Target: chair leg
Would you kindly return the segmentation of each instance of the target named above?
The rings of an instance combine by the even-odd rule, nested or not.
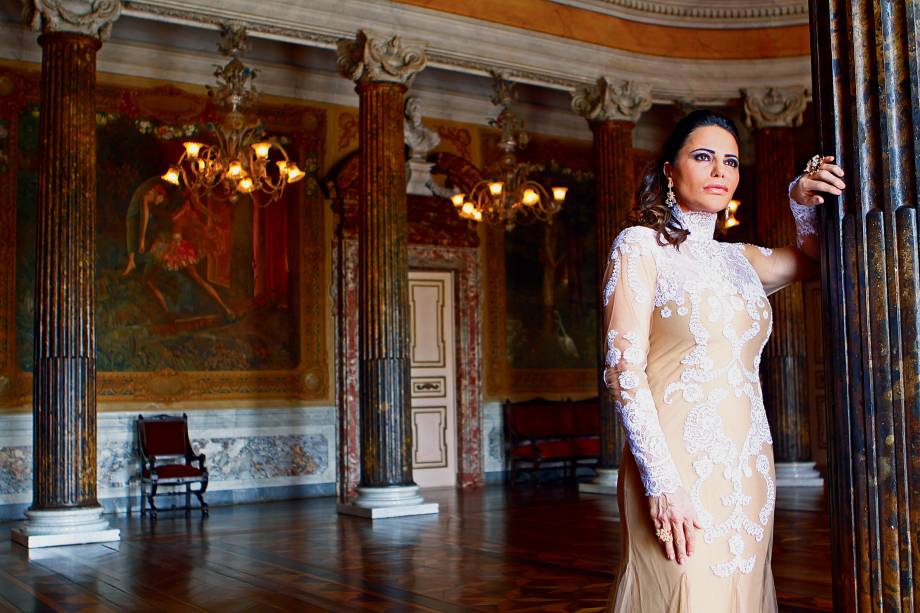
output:
[[[148,502],[150,507],[150,511],[151,519],[156,520],[157,518],[157,512],[158,510],[155,504],[154,498],[156,494],[158,483],[154,480],[151,485],[150,493],[148,495]]]
[[[191,484],[186,482],[185,489],[185,511],[186,515],[189,515],[191,511]]]
[[[146,502],[145,498],[146,494],[146,489],[142,480],[140,483],[140,514],[142,518],[146,513]]]
[[[208,504],[204,501],[203,496],[203,490],[200,485],[198,490],[194,490],[194,493],[197,498],[199,502],[201,512],[203,517],[209,517],[209,509]]]

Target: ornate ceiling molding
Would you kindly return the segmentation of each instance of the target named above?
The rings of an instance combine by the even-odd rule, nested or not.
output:
[[[808,86],[810,82],[810,60],[807,56],[761,60],[692,60],[638,54],[390,2],[347,0],[313,0],[305,5],[276,0],[264,0],[255,7],[249,0],[160,0],[126,2],[125,14],[133,17],[216,29],[221,23],[238,22],[245,24],[251,36],[331,49],[335,49],[339,39],[354,37],[357,27],[390,32],[403,37],[427,41],[428,66],[458,72],[486,76],[490,69],[501,70],[512,80],[567,91],[595,82],[599,75],[650,84],[653,102],[663,103],[679,99],[692,99],[702,104],[719,104],[739,98],[741,88],[771,86]]]
[[[671,27],[704,28],[767,28],[807,24],[809,19],[808,4],[800,0],[733,0],[721,2],[686,0],[550,0],[555,3],[645,23]]]

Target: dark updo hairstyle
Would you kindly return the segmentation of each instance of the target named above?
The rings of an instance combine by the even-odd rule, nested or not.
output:
[[[690,134],[696,129],[707,126],[717,126],[731,133],[740,147],[740,139],[736,124],[730,119],[712,110],[694,110],[679,121],[669,136],[657,160],[648,167],[641,180],[637,195],[637,203],[627,225],[638,225],[648,227],[658,231],[658,243],[678,246],[687,238],[689,231],[682,227],[665,202],[668,187],[664,167],[665,162],[675,163],[678,152],[684,145]]]

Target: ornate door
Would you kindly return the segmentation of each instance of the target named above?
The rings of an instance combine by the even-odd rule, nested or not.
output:
[[[413,474],[415,482],[423,487],[452,486],[456,484],[456,408],[455,395],[454,288],[452,272],[410,271],[409,280],[411,323],[411,420],[413,436]]]

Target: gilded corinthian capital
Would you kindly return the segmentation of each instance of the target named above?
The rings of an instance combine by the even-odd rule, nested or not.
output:
[[[638,83],[631,81],[610,79],[606,77],[600,77],[594,85],[588,85],[580,87],[572,94],[572,109],[590,122],[617,120],[636,122],[643,113],[652,106],[651,85]]]
[[[369,30],[359,30],[355,40],[345,39],[338,41],[337,58],[337,66],[340,74],[357,82],[386,82],[407,84],[425,67],[427,60],[426,53],[427,43],[419,40],[402,38],[396,35],[386,35]]]
[[[809,98],[807,90],[803,87],[772,87],[750,88],[742,90],[744,97],[744,106],[746,115],[745,124],[750,127],[762,128],[777,127],[797,127],[802,125],[804,112]]]
[[[33,29],[44,33],[63,32],[87,35],[102,39],[107,38],[114,22],[120,16],[122,9],[122,0],[31,0],[31,7],[29,11],[30,24]]]

